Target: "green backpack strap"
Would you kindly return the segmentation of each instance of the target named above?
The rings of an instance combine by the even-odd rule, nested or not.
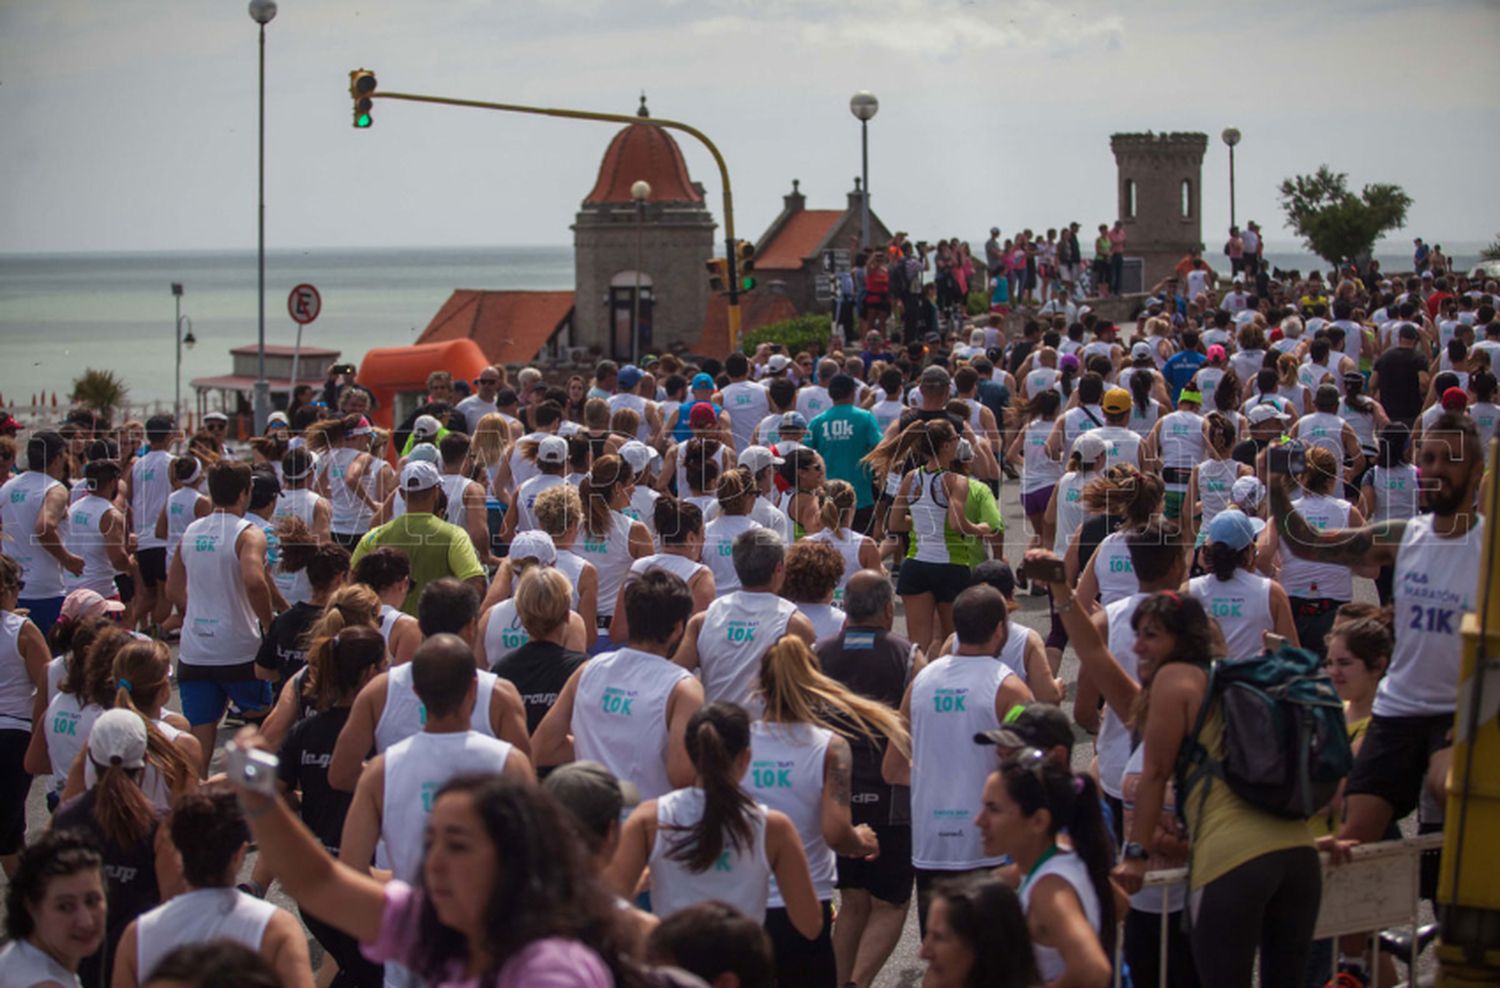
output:
[[[1204,697],[1190,735],[1185,739],[1179,752],[1174,772],[1174,780],[1176,788],[1176,814],[1186,828],[1186,797],[1192,786],[1205,776],[1222,776],[1222,767],[1219,761],[1209,756],[1205,746],[1199,740],[1214,699],[1219,661],[1214,661],[1209,664],[1207,672],[1208,679]],[[1206,800],[1209,784],[1205,784],[1200,800]]]

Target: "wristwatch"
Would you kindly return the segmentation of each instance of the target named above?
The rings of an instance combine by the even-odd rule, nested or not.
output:
[[[1135,860],[1144,861],[1148,859],[1150,855],[1146,848],[1138,842],[1130,841],[1125,843],[1122,852],[1122,857],[1126,860]]]

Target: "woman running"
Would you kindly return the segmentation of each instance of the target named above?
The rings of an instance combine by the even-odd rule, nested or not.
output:
[[[1231,458],[1237,438],[1236,426],[1221,412],[1215,411],[1206,415],[1204,428],[1206,458],[1193,465],[1185,502],[1186,509],[1182,517],[1185,539],[1193,545],[1195,554],[1204,541],[1204,534],[1215,516],[1230,505],[1230,493],[1238,477],[1253,474],[1253,468]]]
[[[481,613],[474,640],[474,657],[477,667],[488,669],[530,641],[530,632],[520,612],[517,595],[513,595],[492,605]],[[550,568],[556,564],[556,551],[549,537],[537,530],[520,535],[512,542],[508,557],[511,579],[517,587],[526,573],[533,569]],[[563,615],[562,644],[569,649],[583,651],[588,636],[582,618],[570,610]]]
[[[1256,538],[1264,524],[1234,508],[1226,508],[1204,530],[1203,556],[1210,573],[1190,579],[1186,591],[1198,599],[1218,624],[1225,641],[1227,659],[1256,657],[1265,650],[1264,635],[1268,633],[1279,635],[1294,647],[1300,644],[1288,593],[1279,583],[1255,572]]]
[[[1062,465],[1047,454],[1047,440],[1055,426],[1062,399],[1057,391],[1047,388],[1040,391],[1012,414],[1012,425],[1016,430],[1016,436],[1006,454],[1007,461],[1020,467],[1021,473],[1020,488],[1021,504],[1033,531],[1033,544],[1051,545],[1046,524],[1047,510],[1054,488],[1063,474]]]
[[[819,494],[826,477],[824,461],[817,452],[804,446],[785,451],[785,461],[778,469],[779,477],[788,486],[779,505],[792,522],[794,542],[820,530],[819,509]]]
[[[697,504],[663,495],[655,502],[653,522],[662,550],[634,560],[626,580],[621,586],[610,629],[610,639],[618,644],[629,640],[628,617],[622,606],[625,587],[632,580],[651,569],[663,569],[681,578],[693,594],[694,611],[706,610],[719,593],[713,572],[701,561],[705,542],[703,516]]]
[[[847,615],[832,602],[840,576],[844,570],[843,560],[837,550],[826,544],[808,540],[788,546],[784,562],[785,576],[780,592],[783,597],[797,605],[797,609],[810,621],[818,641],[842,632]]]
[[[354,582],[369,587],[377,595],[379,604],[378,615],[379,629],[386,642],[390,665],[397,665],[408,662],[422,638],[417,619],[401,609],[411,591],[410,562],[405,553],[393,547],[381,547],[364,555],[354,569],[352,576]]]
[[[716,500],[715,494],[721,471],[720,458],[714,454],[723,450],[715,440],[702,440],[694,438],[687,441],[680,472],[685,481],[685,487],[679,487],[679,497],[685,502],[697,507],[700,513],[706,513]]]
[[[1075,440],[1063,475],[1053,489],[1044,518],[1044,531],[1051,534],[1051,551],[1060,558],[1066,556],[1075,534],[1087,516],[1083,500],[1083,489],[1100,475],[1107,461],[1107,445],[1097,437],[1084,433]],[[1067,635],[1053,604],[1049,601],[1050,627],[1046,641],[1049,663],[1054,671],[1059,669],[1063,651],[1067,645]]]
[[[997,878],[944,881],[937,886],[929,907],[926,936],[922,940],[919,956],[928,965],[922,981],[923,988],[1030,988],[1040,982],[1025,916],[1015,890]]]
[[[740,590],[741,586],[732,558],[732,547],[736,538],[744,532],[761,526],[750,517],[758,498],[758,489],[751,471],[745,467],[738,467],[727,472],[721,479],[716,491],[719,509],[718,515],[706,525],[701,558],[711,571],[718,595],[723,595]]]
[[[321,439],[327,443],[328,448],[319,461],[320,475],[320,491],[331,503],[330,531],[334,540],[351,552],[369,528],[383,500],[371,497],[367,488],[367,476],[378,471],[368,450],[372,428],[367,420],[360,416],[352,415],[320,424]],[[309,445],[316,445],[318,440],[310,434]]]
[[[33,777],[26,765],[34,728],[43,722],[48,703],[49,649],[41,630],[24,614],[16,612],[23,585],[21,565],[9,555],[0,555],[0,781],[0,859],[7,875],[14,875],[17,855],[23,848],[26,829],[27,797]],[[53,627],[67,627],[71,622],[60,622]]]
[[[332,594],[321,617],[307,634],[306,665],[288,680],[270,714],[265,718],[261,728],[261,735],[269,745],[279,745],[294,725],[313,712],[317,692],[311,686],[309,669],[318,664],[327,664],[327,652],[336,636],[347,628],[358,627],[381,628],[381,601],[367,585],[357,583],[339,589]]]
[[[856,494],[852,485],[843,480],[831,479],[825,482],[819,512],[821,528],[810,536],[810,540],[830,545],[840,554],[843,564],[832,599],[834,605],[841,604],[845,587],[850,576],[862,569],[879,569],[881,565],[879,550],[873,539],[850,528],[856,509]]]
[[[33,775],[53,774],[47,798],[49,807],[55,808],[64,794],[70,771],[85,745],[93,723],[101,713],[114,706],[116,690],[113,675],[113,665],[116,654],[133,639],[123,628],[112,626],[104,629],[96,636],[82,660],[70,664],[57,694],[47,707],[41,721],[33,726],[31,742],[26,754],[26,770]]]
[[[1065,563],[1070,573],[1078,573],[1076,594],[1089,608],[1096,595],[1100,605],[1105,606],[1137,593],[1139,588],[1127,543],[1128,534],[1143,528],[1161,513],[1165,488],[1160,478],[1153,474],[1144,474],[1130,464],[1119,464],[1106,470],[1104,475],[1088,482],[1082,490],[1082,503],[1089,516],[1079,527],[1068,547]]]
[[[615,608],[619,592],[634,560],[652,553],[651,537],[643,524],[631,520],[620,511],[630,503],[634,479],[633,471],[619,456],[609,455],[596,461],[589,475],[579,485],[578,494],[583,506],[581,533],[583,538],[577,554],[593,565],[598,575],[598,611],[596,624],[599,629],[607,629]]]

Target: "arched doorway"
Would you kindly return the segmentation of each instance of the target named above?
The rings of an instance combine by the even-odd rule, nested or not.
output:
[[[652,277],[642,272],[628,270],[616,273],[611,279],[608,296],[611,358],[618,362],[634,362],[643,354],[651,352],[654,298]],[[637,308],[637,286],[639,286],[639,304]]]

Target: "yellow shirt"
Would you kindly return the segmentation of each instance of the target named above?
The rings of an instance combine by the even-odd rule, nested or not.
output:
[[[1190,790],[1184,800],[1191,839],[1191,889],[1196,890],[1250,861],[1271,852],[1314,844],[1313,832],[1308,822],[1277,817],[1256,807],[1237,796],[1222,779],[1205,774]],[[1211,758],[1223,758],[1223,715],[1217,704],[1206,720],[1199,738]],[[1205,800],[1202,790],[1204,785],[1210,786]]]

